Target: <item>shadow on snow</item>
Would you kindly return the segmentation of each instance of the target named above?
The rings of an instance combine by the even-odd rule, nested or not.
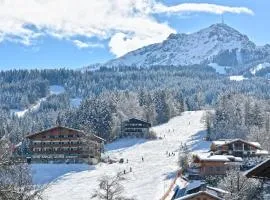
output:
[[[119,150],[134,146],[135,145],[141,144],[147,142],[148,140],[141,138],[124,138],[117,140],[111,143],[106,145],[105,147],[105,151],[108,151]]]
[[[75,173],[88,170],[94,170],[95,168],[95,166],[84,164],[31,164],[31,171],[33,182],[33,183],[38,185],[47,184],[51,182],[56,180],[64,175],[69,175],[67,174]]]
[[[191,152],[196,151],[209,151],[211,143],[211,141],[207,141],[204,139],[206,136],[206,131],[204,130],[202,131],[200,131],[193,135],[187,142],[188,148],[189,148]]]

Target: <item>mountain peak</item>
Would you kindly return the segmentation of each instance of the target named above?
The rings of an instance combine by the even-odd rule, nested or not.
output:
[[[200,30],[199,33],[204,32],[209,32],[210,36],[216,35],[222,37],[234,37],[241,38],[245,40],[249,40],[247,36],[243,34],[242,35],[239,31],[224,23],[216,23],[218,24],[214,24],[207,28]]]
[[[112,60],[105,64],[107,66],[133,66],[131,65],[140,66],[167,65],[184,66],[198,64],[205,64],[213,62],[220,64],[229,66],[242,64],[248,62],[254,58],[249,58],[249,54],[255,54],[254,59],[260,57],[258,49],[254,43],[250,41],[248,37],[235,29],[223,23],[217,23],[191,34],[178,33],[176,34],[170,34],[168,38],[161,43],[149,45],[128,53],[122,57]]]

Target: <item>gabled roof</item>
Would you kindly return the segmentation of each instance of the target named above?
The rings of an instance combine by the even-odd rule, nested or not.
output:
[[[32,138],[32,137],[37,135],[46,133],[46,132],[59,129],[63,129],[72,131],[83,134],[83,135],[87,135],[86,134],[84,131],[77,129],[70,128],[68,127],[60,126],[56,126],[48,129],[42,130],[42,131],[31,134],[26,135],[25,137],[28,138]],[[106,141],[106,140],[102,138],[97,136],[94,134],[90,135],[94,137],[92,138],[100,141]]]
[[[46,133],[47,132],[59,129],[64,129],[77,132],[84,134],[84,132],[80,130],[66,127],[60,126],[57,126],[53,127],[43,130],[39,132],[34,133],[26,135],[25,137],[28,138],[30,138],[37,135]]]
[[[256,142],[251,142],[241,139],[237,138],[239,139],[232,139],[222,140],[214,141],[211,143],[217,146],[221,146],[232,143],[239,141],[255,147],[255,148],[262,149],[260,143]]]
[[[247,176],[249,178],[253,178],[266,179],[270,179],[270,159],[268,159],[254,167],[249,170],[245,172],[245,176]]]
[[[94,138],[93,139],[99,142],[105,142],[106,140],[94,134],[92,134],[90,135]]]
[[[141,119],[135,118],[131,118],[123,122],[136,123],[148,124],[146,125],[150,126],[152,126],[150,125],[152,124]]]
[[[189,194],[190,195],[186,195],[182,197],[175,199],[178,200],[187,200],[198,196],[199,197],[200,195],[204,195],[208,196],[217,200],[221,200],[223,199],[219,197],[206,191],[198,191],[200,192]]]

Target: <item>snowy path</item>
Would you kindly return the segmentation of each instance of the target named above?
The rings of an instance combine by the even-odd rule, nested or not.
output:
[[[57,200],[61,199],[70,200],[89,200],[92,192],[97,186],[97,180],[104,174],[113,175],[118,172],[123,172],[125,169],[128,173],[125,175],[127,179],[124,183],[126,196],[133,197],[139,200],[154,199],[160,199],[160,198],[169,185],[174,176],[177,169],[177,154],[174,156],[170,156],[166,155],[166,151],[171,152],[176,151],[181,143],[187,143],[188,141],[196,148],[193,150],[199,150],[205,146],[201,143],[201,138],[204,133],[204,126],[201,121],[204,111],[198,111],[194,112],[186,112],[181,116],[173,118],[167,123],[153,128],[157,135],[164,139],[150,141],[146,141],[142,139],[123,139],[107,146],[108,150],[105,156],[109,156],[112,158],[125,158],[125,164],[114,163],[116,164],[106,164],[102,163],[96,166],[96,169],[69,174],[62,177],[55,182],[46,190],[44,195],[50,200]],[[132,172],[129,172],[130,167],[132,167]],[[142,161],[142,156],[144,157],[144,161]],[[128,158],[128,164],[126,161]]]
[[[29,108],[22,110],[13,109],[10,111],[19,117],[23,117],[25,114],[25,113],[34,111],[39,109],[40,105],[42,102],[48,100],[46,99],[52,95],[58,95],[64,93],[65,91],[64,87],[59,85],[51,85],[49,88],[49,95],[40,99],[34,104],[29,107]]]

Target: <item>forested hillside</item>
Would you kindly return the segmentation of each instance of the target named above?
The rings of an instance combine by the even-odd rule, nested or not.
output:
[[[172,117],[180,114],[186,110],[196,110],[206,108],[215,108],[221,96],[238,93],[243,95],[243,99],[246,99],[245,95],[267,102],[270,91],[270,87],[266,79],[255,78],[243,81],[230,81],[228,77],[216,73],[211,67],[193,65],[195,66],[176,67],[170,66],[159,66],[147,68],[124,67],[112,68],[102,68],[97,71],[86,71],[59,69],[51,70],[13,70],[0,72],[0,135],[8,135],[14,143],[19,142],[26,134],[53,126],[57,123],[71,127],[83,129],[96,134],[110,140],[117,138],[121,121],[129,117],[135,117],[147,120],[153,124],[158,124],[166,122]],[[20,110],[27,109],[39,101],[37,100],[46,97],[46,101],[42,101],[37,109],[27,112],[21,117],[14,115],[13,109]],[[57,95],[53,94],[49,95],[49,85],[59,85],[65,87],[65,92]],[[71,101],[74,98],[82,99],[82,103],[78,106],[72,106]]]

